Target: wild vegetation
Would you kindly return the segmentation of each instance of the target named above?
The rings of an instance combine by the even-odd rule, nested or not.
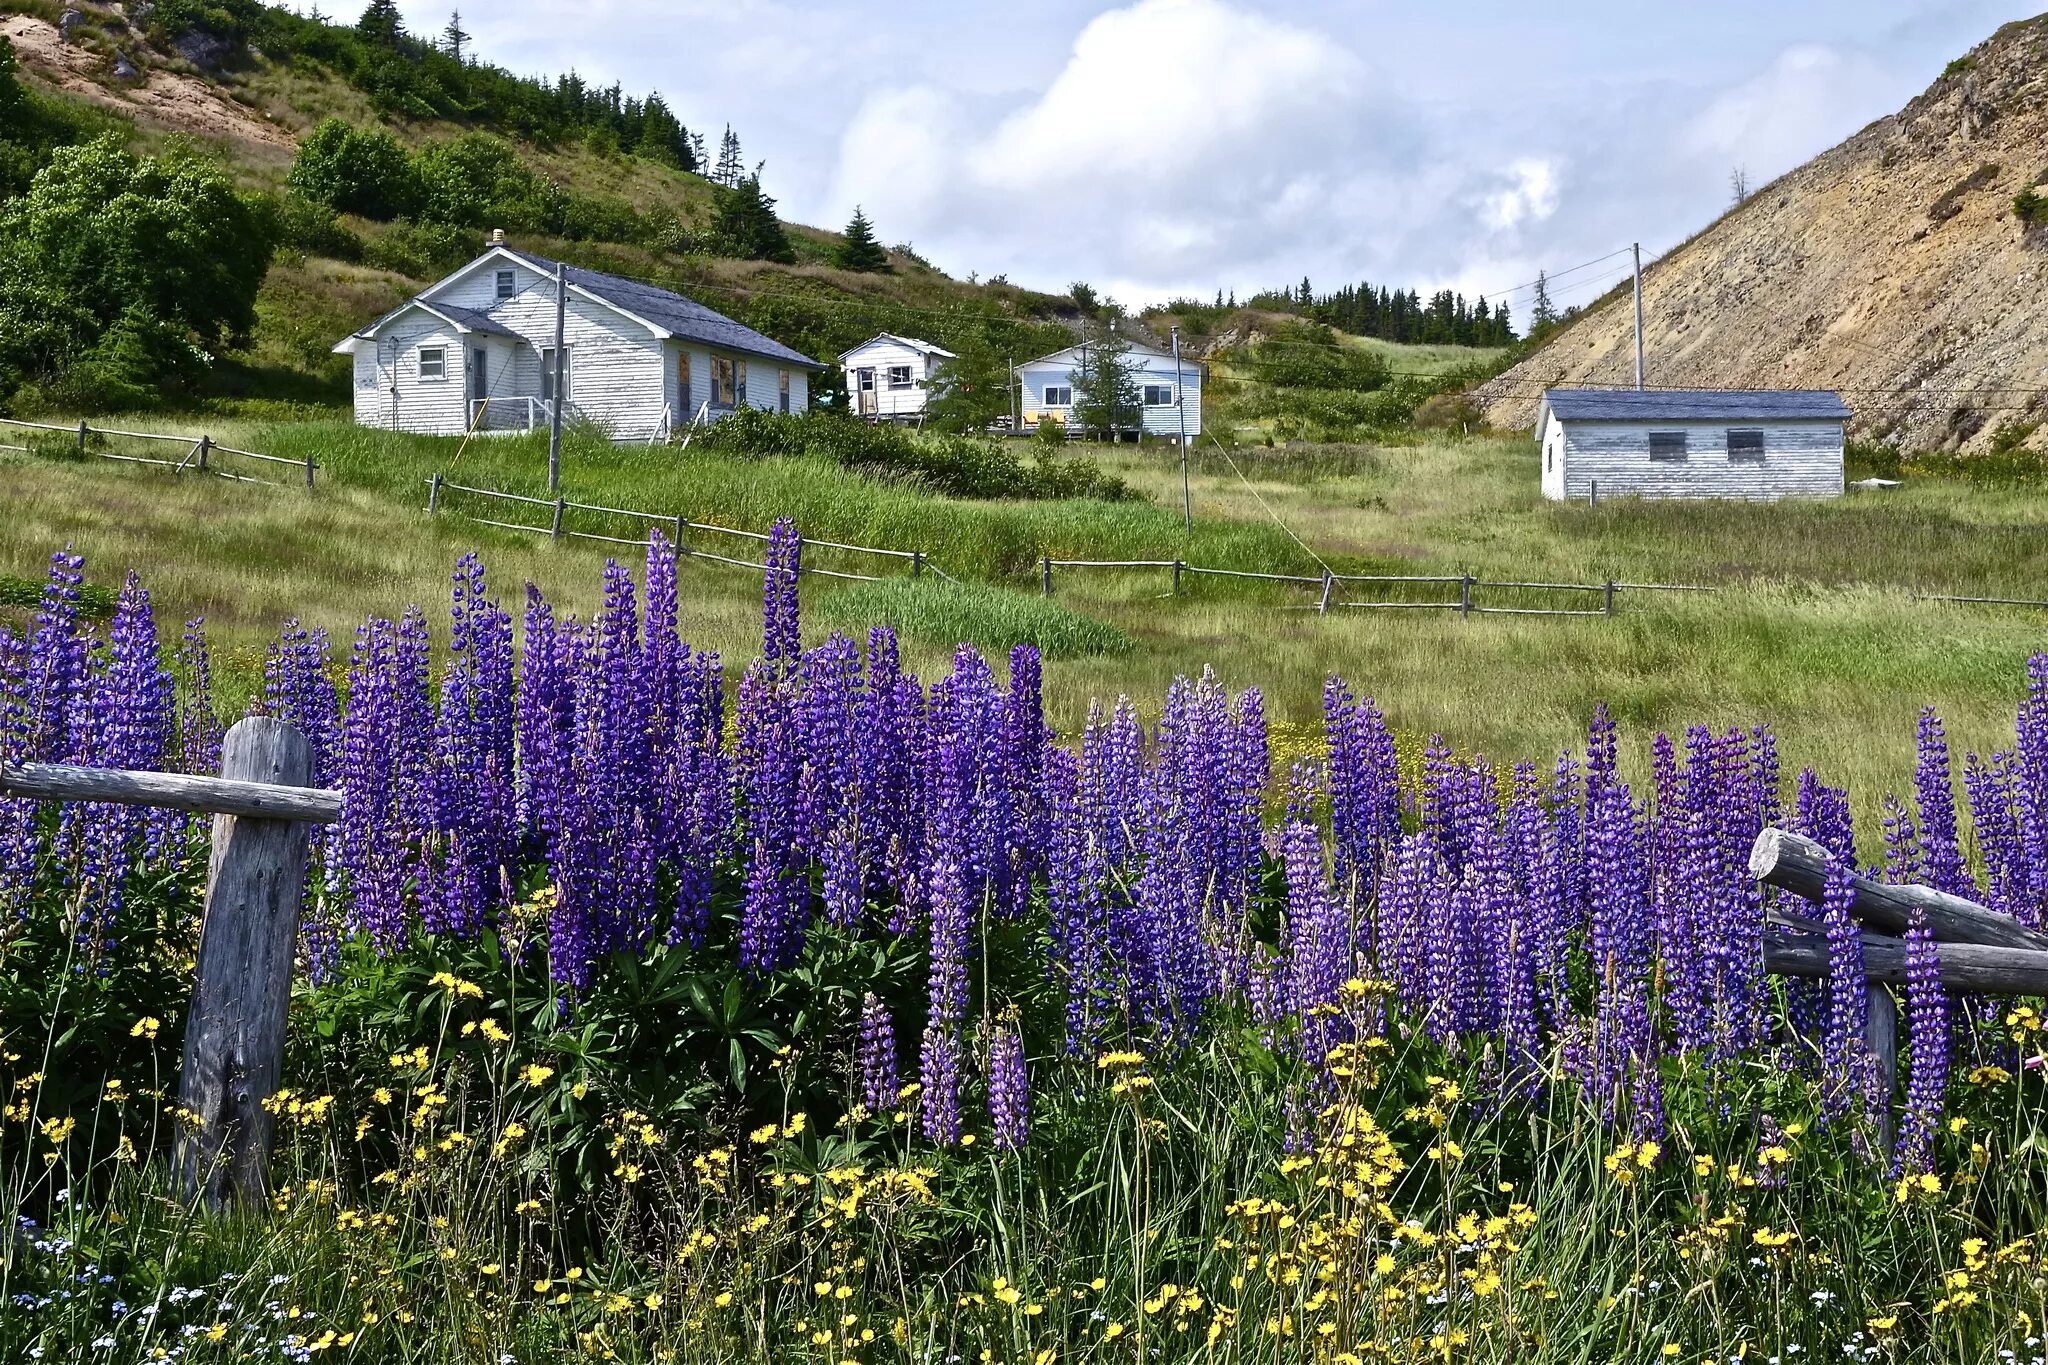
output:
[[[678,635],[677,559],[657,541],[641,582],[609,565],[599,614],[581,626],[530,593],[517,627],[473,556],[456,565],[447,662],[434,681],[426,616],[364,623],[339,690],[328,637],[290,625],[267,656],[262,707],[299,725],[348,799],[312,880],[271,1204],[226,1220],[180,1201],[164,1160],[182,1119],[171,1087],[205,826],[130,809],[5,805],[3,894],[22,927],[4,943],[0,1208],[14,1229],[0,1342],[22,1357],[445,1359],[452,1342],[487,1359],[1125,1360],[1718,1360],[1794,1356],[2035,1360],[2040,1271],[2039,1011],[1951,1002],[1919,948],[1906,998],[1910,1058],[1898,1149],[1877,1143],[1858,942],[1836,890],[1817,908],[1834,975],[1828,989],[1786,987],[1761,974],[1766,905],[1742,858],[1759,824],[1790,821],[1832,849],[1836,889],[1861,848],[1891,877],[1932,880],[2038,919],[2041,784],[2048,779],[2048,657],[2015,683],[2013,749],[1969,770],[1964,805],[1991,882],[1966,863],[1951,756],[1938,716],[1921,715],[1913,792],[1858,843],[1845,795],[1809,771],[1788,782],[1769,726],[1659,738],[1651,779],[1625,782],[1612,718],[1542,770],[1399,743],[1372,702],[1333,677],[1315,744],[1277,772],[1258,692],[1181,679],[1149,732],[1124,705],[1056,744],[1041,719],[1036,651],[1016,648],[1003,677],[965,646],[931,687],[902,672],[890,632],[806,642],[788,528],[770,546],[760,654],[736,686]],[[204,630],[160,653],[149,592],[131,576],[103,633],[76,612],[79,561],[59,555],[35,614],[4,640],[8,756],[207,769],[220,739]]]

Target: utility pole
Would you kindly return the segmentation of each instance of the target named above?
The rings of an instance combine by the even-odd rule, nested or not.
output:
[[[1640,243],[1632,244],[1634,267],[1634,329],[1635,351],[1635,388],[1641,392],[1645,386],[1644,361],[1642,274]]]
[[[1191,538],[1191,496],[1189,478],[1189,460],[1184,405],[1184,386],[1178,328],[1176,324],[1171,329],[1171,340],[1176,369],[1175,401],[1180,450],[1180,462],[1183,486],[1184,538]]]
[[[565,334],[566,310],[566,290],[565,265],[557,261],[554,280],[557,301],[554,337],[552,395],[548,465],[548,491],[559,492],[562,416],[565,401],[564,384],[566,369]]]

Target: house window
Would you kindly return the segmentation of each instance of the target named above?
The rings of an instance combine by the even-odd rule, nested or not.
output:
[[[1072,389],[1070,385],[1048,385],[1044,390],[1044,407],[1067,407],[1072,405]]]
[[[423,381],[442,381],[446,379],[446,348],[442,346],[421,346],[419,350],[419,378]]]
[[[912,368],[908,365],[887,366],[887,385],[890,390],[909,390],[912,386]]]
[[[734,361],[728,357],[712,356],[712,385],[711,402],[714,407],[730,408],[736,405],[737,383]]]
[[[781,412],[786,413],[791,412],[791,393],[790,374],[787,369],[778,370],[779,390],[779,407]]]
[[[1174,401],[1171,387],[1162,385],[1144,385],[1143,390],[1143,402],[1146,407],[1159,407],[1172,406]]]
[[[1649,458],[1654,461],[1683,461],[1687,459],[1688,436],[1686,432],[1653,432],[1648,433]]]
[[[512,298],[516,291],[516,279],[514,270],[506,269],[495,272],[495,297],[500,300]]]
[[[676,373],[679,411],[686,416],[695,414],[692,398],[691,367],[690,354],[686,351],[680,351],[677,356]]]
[[[545,402],[553,402],[555,397],[555,382],[556,352],[554,347],[544,347],[540,349],[541,367],[540,397]],[[562,354],[563,397],[567,401],[573,401],[573,348],[564,347]]]
[[[1761,429],[1730,429],[1727,433],[1727,456],[1730,461],[1761,462],[1765,455],[1765,432]]]
[[[744,405],[747,401],[747,387],[748,375],[747,362],[742,359],[735,361],[737,404]]]

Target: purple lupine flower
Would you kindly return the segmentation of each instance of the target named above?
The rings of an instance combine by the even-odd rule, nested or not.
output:
[[[736,759],[741,800],[746,873],[741,919],[740,956],[742,965],[752,976],[765,976],[787,965],[801,948],[807,892],[798,876],[796,851],[798,759],[789,692],[764,662],[756,661],[742,679],[738,707],[739,728]]]
[[[202,617],[194,617],[185,624],[178,660],[185,682],[178,710],[177,726],[180,748],[180,772],[208,775],[218,774],[223,727],[214,705],[210,652]]]
[[[966,1016],[968,989],[966,961],[973,929],[973,919],[966,889],[953,862],[943,857],[931,868],[927,882],[930,905],[929,1017],[935,1027],[949,1034],[958,1028]]]
[[[1323,697],[1325,736],[1335,857],[1335,880],[1340,894],[1355,904],[1362,904],[1379,879],[1388,853],[1400,832],[1400,797],[1395,743],[1375,702],[1369,697],[1357,703],[1343,680],[1333,675],[1326,681]]]
[[[1884,842],[1884,858],[1882,874],[1885,881],[1896,885],[1921,881],[1921,864],[1919,835],[1911,813],[1896,796],[1887,793],[1882,806],[1882,818]]]
[[[921,1129],[927,1140],[942,1146],[958,1144],[961,1133],[960,1093],[960,1043],[953,1033],[928,1025],[924,1032],[920,1054],[920,1085],[919,1108]]]
[[[871,1114],[887,1115],[895,1104],[900,1090],[900,1079],[893,1022],[887,1009],[876,995],[869,991],[864,997],[858,1032],[856,1064],[859,1089],[857,1102]]]
[[[262,711],[295,727],[307,741],[313,753],[316,785],[333,786],[337,769],[340,720],[337,696],[331,672],[333,663],[329,638],[324,628],[307,629],[296,619],[287,622],[266,657]]]
[[[2022,848],[2019,856],[2026,869],[2025,894],[2031,909],[2022,919],[2033,925],[2048,923],[2048,654],[2035,654],[2028,662],[2028,693],[2015,722],[2015,798],[2018,809]]]
[[[1853,865],[1856,855],[1854,833],[1848,796],[1845,790],[1824,785],[1812,769],[1803,769],[1797,783],[1793,824],[1794,831],[1821,844],[1833,856]]]
[[[1949,999],[1941,980],[1938,944],[1917,909],[1906,933],[1907,1015],[1909,1030],[1909,1072],[1904,1119],[1899,1131],[1895,1169],[1909,1174],[1932,1170],[1934,1141],[1938,1133],[1951,1068],[1952,1052]]]
[[[1989,887],[1987,905],[2032,927],[2039,927],[2040,902],[2033,894],[2017,799],[2018,779],[2016,755],[2008,750],[1994,753],[1988,765],[1973,752],[1966,757],[1964,782],[1977,849],[1986,867]]]
[[[763,593],[763,638],[762,661],[771,674],[779,678],[794,673],[802,660],[798,581],[801,569],[801,540],[791,519],[783,518],[773,524],[768,538]]]
[[[1828,1113],[1839,1116],[1855,1105],[1867,1105],[1871,1099],[1871,1085],[1875,1075],[1866,1042],[1869,985],[1865,975],[1861,933],[1850,913],[1854,898],[1851,882],[1852,869],[1839,858],[1829,858],[1821,914],[1828,945],[1827,1013],[1822,1046],[1826,1087],[1823,1104]]]
[[[1100,753],[1098,712],[1085,731],[1081,758],[1064,749],[1053,749],[1048,755],[1045,793],[1051,821],[1047,867],[1048,936],[1051,965],[1064,990],[1068,1052],[1079,1053],[1097,1037],[1107,984],[1107,892],[1105,859],[1095,840],[1081,793],[1081,766]]]
[[[488,596],[482,564],[473,553],[459,560],[453,577],[450,664],[443,678],[435,723],[428,803],[436,847],[425,860],[421,902],[422,919],[429,931],[467,938],[481,930],[490,911],[501,908],[516,854],[515,738],[510,617]]]
[[[1028,1142],[1030,1115],[1029,1085],[1023,1039],[1013,1018],[996,1026],[990,1045],[987,1078],[987,1091],[994,1147],[1006,1151],[1020,1151]]]
[[[1917,729],[1918,762],[1916,767],[1915,786],[1923,877],[1936,889],[1973,900],[1979,895],[1965,868],[1959,839],[1949,754],[1941,719],[1932,706],[1922,710]]]
[[[1342,1015],[1333,1010],[1342,985],[1355,971],[1355,946],[1348,912],[1332,890],[1320,838],[1312,826],[1300,821],[1290,823],[1282,833],[1282,859],[1287,895],[1285,1006],[1296,1016],[1303,1062],[1320,1071],[1330,1050],[1345,1040]]]

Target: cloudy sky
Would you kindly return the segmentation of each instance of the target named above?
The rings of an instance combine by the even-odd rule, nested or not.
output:
[[[1652,253],[1684,237],[1725,205],[1736,166],[1757,186],[1903,103],[2000,23],[2032,13],[2042,0],[1722,0],[1710,4],[1605,0],[1296,0],[1043,0],[1029,7],[989,0],[556,0],[494,0],[463,15],[481,56],[522,72],[577,70],[595,81],[661,91],[684,121],[713,142],[729,121],[787,217],[837,227],[861,203],[887,242],[909,242],[951,274],[995,275],[1056,290],[1079,278],[1128,303],[1310,279],[1321,289],[1350,279],[1495,293],[1639,241]],[[1614,263],[1561,278],[1560,303],[1591,296],[1614,279]],[[415,30],[438,31],[450,0],[401,2]]]

